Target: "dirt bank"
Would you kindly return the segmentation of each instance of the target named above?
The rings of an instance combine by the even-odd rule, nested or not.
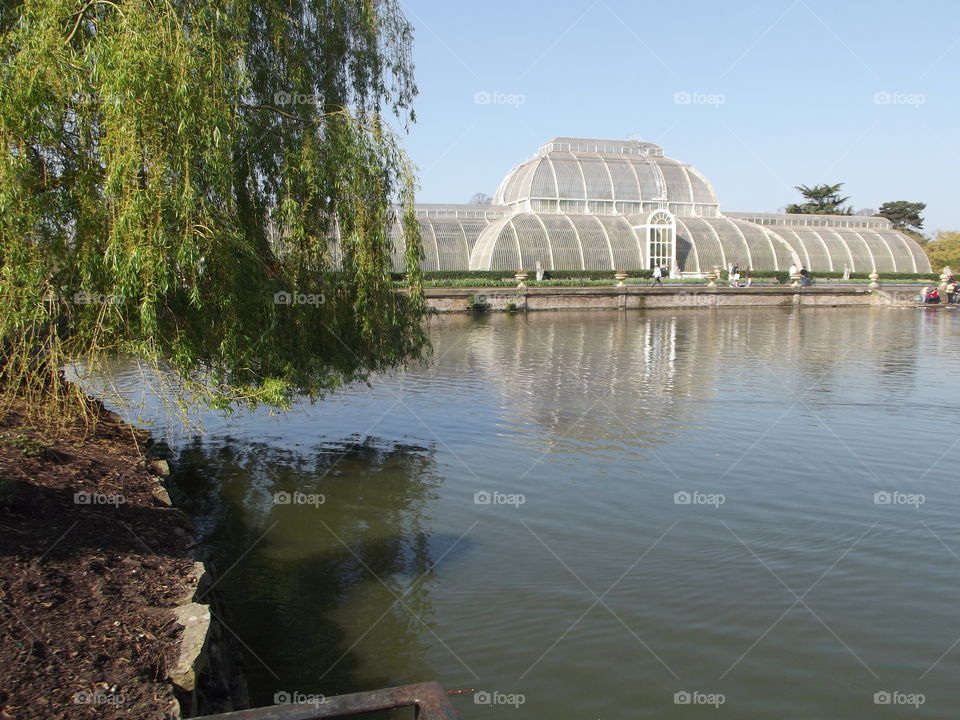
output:
[[[164,503],[162,488],[141,457],[148,436],[102,414],[94,433],[80,423],[54,430],[29,417],[20,405],[0,417],[0,678],[0,717],[5,719],[88,718],[173,718],[180,713],[167,672],[177,658],[181,628],[170,610],[193,597],[196,583],[189,518]]]

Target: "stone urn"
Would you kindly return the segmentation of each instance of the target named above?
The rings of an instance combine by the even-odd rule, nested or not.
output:
[[[790,276],[791,283],[790,284],[791,287],[800,287],[803,276],[798,272],[791,275]]]
[[[720,269],[718,266],[714,266],[706,275],[707,281],[707,287],[713,289],[717,288],[717,281],[720,277]]]
[[[940,302],[946,302],[947,290],[950,279],[953,275],[953,272],[950,266],[945,266],[942,270],[942,272],[939,277],[941,282],[938,287],[941,298],[945,298]]]
[[[623,270],[617,270],[614,277],[617,281],[617,287],[624,287],[625,283],[624,282],[628,277],[628,273]]]
[[[880,287],[880,277],[878,272],[874,270],[874,271],[870,273],[869,278],[870,279],[869,288],[872,291],[877,291]]]
[[[519,288],[523,288],[527,287],[525,283],[529,276],[529,274],[522,270],[518,270],[515,274],[515,279],[517,280]]]

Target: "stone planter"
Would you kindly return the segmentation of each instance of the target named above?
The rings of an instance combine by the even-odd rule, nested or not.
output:
[[[517,280],[519,288],[523,288],[527,287],[525,283],[529,276],[529,274],[523,271],[517,271],[515,275],[515,279]]]
[[[617,287],[624,287],[625,283],[623,282],[628,278],[628,274],[622,270],[618,270],[615,274],[614,278],[618,281],[617,283]]]

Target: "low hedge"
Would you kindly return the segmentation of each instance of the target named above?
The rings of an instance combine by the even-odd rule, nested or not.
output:
[[[516,271],[503,270],[483,271],[461,271],[448,270],[444,271],[424,271],[424,278],[426,282],[469,279],[501,281],[505,278],[512,279]],[[571,279],[578,279],[603,280],[612,279],[615,271],[611,270],[546,270],[552,279],[562,280]],[[652,270],[626,270],[630,277],[652,278]],[[390,274],[394,281],[404,281],[405,273],[394,273]],[[527,270],[530,279],[536,279],[536,270]]]
[[[939,276],[936,274],[911,273],[901,272],[879,272],[881,281],[886,280],[939,280]],[[844,272],[833,271],[811,272],[812,277],[827,279],[843,279]],[[870,272],[851,272],[849,278],[856,280],[869,280]]]
[[[515,284],[514,273],[506,270],[476,271],[449,270],[445,271],[424,271],[424,280],[428,285],[438,287],[475,287],[495,286],[499,284]],[[570,280],[613,281],[614,270],[553,270],[544,272],[549,274],[550,280]],[[881,281],[902,280],[930,281],[935,282],[939,281],[939,274],[932,273],[880,272]],[[751,270],[752,277],[756,279],[764,278],[773,279],[780,283],[789,283],[789,273],[785,271],[763,270]],[[810,276],[815,279],[843,279],[843,272],[833,271],[813,271]],[[626,271],[630,279],[652,279],[652,271],[648,269]],[[868,280],[870,273],[864,272],[849,273],[852,280]],[[391,273],[392,280],[397,283],[405,283],[405,273]],[[536,271],[528,270],[528,281],[535,281]],[[720,278],[724,281],[728,281],[727,273],[724,269]],[[741,283],[746,281],[745,272],[741,271]],[[668,278],[664,276],[664,282],[677,282]]]

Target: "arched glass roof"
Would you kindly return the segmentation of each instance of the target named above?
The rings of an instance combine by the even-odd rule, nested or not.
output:
[[[491,223],[479,212],[476,217],[457,217],[452,211],[448,216],[428,217],[418,217],[424,254],[422,269],[429,271],[436,270],[465,270],[469,268],[471,253],[480,234]],[[405,268],[405,253],[406,247],[400,223],[396,222],[391,226],[391,236],[393,245],[391,258],[394,272],[403,272]]]
[[[520,213],[493,222],[480,234],[470,259],[470,270],[514,270],[535,267],[538,261],[547,269],[595,269],[638,268],[645,267],[645,249],[628,221],[623,216],[611,216]]]
[[[773,230],[795,248],[803,264],[811,271],[842,271],[846,265],[852,272],[900,272],[917,273],[930,272],[929,260],[920,245],[910,238],[890,228],[864,228],[776,226]]]
[[[631,142],[594,141],[559,138],[542,147],[537,156],[511,171],[498,189],[494,202],[499,205],[513,205],[535,201],[583,201],[599,203],[631,204],[619,211],[633,212],[653,208],[653,203],[666,204],[675,214],[693,216],[716,215],[718,206],[717,196],[707,179],[692,167],[677,160],[663,156],[662,149],[649,143]],[[646,208],[631,205],[641,203],[652,204]],[[590,206],[583,206],[584,211],[590,211]]]
[[[737,264],[744,268],[771,270],[784,270],[799,259],[790,244],[778,235],[764,227],[744,221],[727,218],[677,218],[677,264],[682,272],[706,272],[716,265],[725,268],[732,264]]]

